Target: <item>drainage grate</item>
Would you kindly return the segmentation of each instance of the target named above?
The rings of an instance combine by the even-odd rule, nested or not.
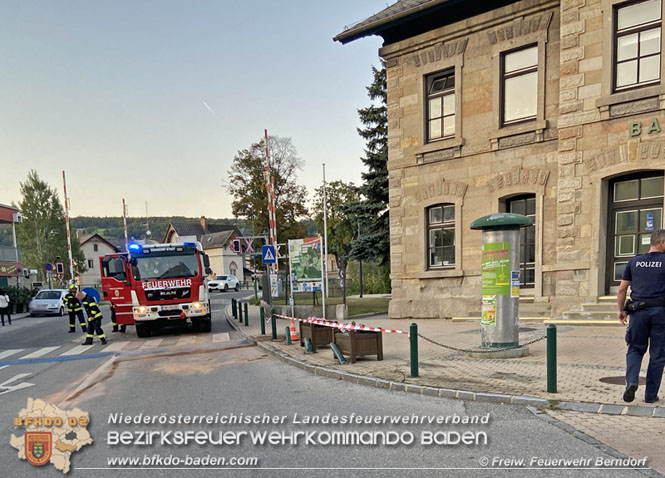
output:
[[[533,332],[537,330],[536,328],[526,327],[519,327],[519,333],[522,333]],[[477,329],[459,332],[461,334],[480,334],[481,330],[479,328]]]
[[[614,385],[618,385],[625,386],[626,382],[625,381],[625,376],[615,376],[611,377],[604,377],[598,380],[601,382]],[[639,385],[645,385],[646,382],[644,377],[639,377]]]

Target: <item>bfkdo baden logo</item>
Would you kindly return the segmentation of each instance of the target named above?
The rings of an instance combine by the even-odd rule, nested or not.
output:
[[[37,466],[45,465],[51,459],[52,441],[52,432],[26,432],[24,436],[25,438],[25,457],[30,464]]]
[[[91,444],[93,440],[87,430],[89,419],[89,414],[77,408],[70,410],[63,410],[42,400],[29,398],[26,408],[22,409],[14,419],[15,428],[25,428],[23,436],[11,434],[10,445],[18,450],[18,458],[22,459],[35,466],[42,466],[50,463],[57,469],[67,474],[70,469],[70,460],[73,453],[79,451],[83,446]]]

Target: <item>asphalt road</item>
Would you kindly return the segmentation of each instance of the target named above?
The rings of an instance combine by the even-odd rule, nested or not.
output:
[[[0,370],[0,382],[21,373],[31,374],[15,382],[34,384],[18,390],[0,389],[0,463],[4,464],[2,476],[63,476],[49,464],[40,470],[16,458],[16,451],[8,445],[10,434],[24,432],[13,427],[12,419],[25,404],[27,397],[41,398],[64,409],[79,408],[90,413],[92,423],[87,427],[95,442],[72,455],[71,477],[242,476],[274,477],[289,476],[417,476],[620,477],[645,476],[641,471],[622,469],[553,469],[531,461],[535,458],[545,459],[581,458],[595,463],[598,458],[612,458],[600,449],[540,419],[523,407],[465,402],[381,390],[316,376],[282,363],[255,346],[239,344],[220,312],[235,294],[219,294],[213,298],[213,334],[169,333],[147,340],[111,335],[115,342],[130,342],[126,347],[137,347],[137,354],[117,354],[79,360],[9,365]],[[57,352],[74,346],[64,318],[18,320],[13,331],[0,330],[0,352],[24,348],[16,357],[39,347],[62,347],[42,357],[60,357]],[[115,444],[113,440],[120,432],[130,432],[133,439],[141,439],[140,431],[168,432],[187,431],[211,432],[216,441],[219,431],[239,434],[241,442],[217,445]],[[347,417],[351,415],[389,420],[399,417],[489,417],[489,424],[404,424],[384,423],[362,424],[303,424],[304,417]],[[162,416],[211,416],[212,421],[231,416],[257,417],[282,422],[277,424],[130,424],[110,423],[122,417]],[[242,467],[198,467],[181,462],[178,467],[167,466],[168,457],[183,459],[210,457],[254,459],[258,462]],[[453,432],[471,432],[482,444],[426,444],[427,433],[439,433],[438,438],[456,439]],[[367,443],[348,445],[326,443],[338,431],[337,439],[353,439],[354,433],[373,432],[363,436]],[[259,444],[251,441],[264,432],[275,432],[280,444]],[[403,441],[393,445],[371,443],[390,433]],[[151,344],[167,353],[156,356],[141,351]],[[137,458],[139,463],[113,464],[112,459]],[[302,432],[296,445],[289,443],[291,432]],[[99,345],[80,356],[94,355]],[[523,464],[497,460],[526,460]],[[99,366],[106,365],[102,373],[94,373]],[[77,395],[70,393],[79,386]]]

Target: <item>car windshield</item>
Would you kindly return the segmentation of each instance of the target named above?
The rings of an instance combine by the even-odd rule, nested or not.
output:
[[[44,300],[56,300],[60,299],[61,295],[61,291],[46,290],[48,291],[40,291],[35,298],[35,299]]]
[[[214,280],[218,280],[220,281],[225,280],[228,278],[225,276],[219,276]]]
[[[145,280],[193,277],[197,275],[198,271],[198,262],[195,254],[182,254],[180,255],[145,255],[136,257],[136,263],[132,265],[132,271],[135,280]]]

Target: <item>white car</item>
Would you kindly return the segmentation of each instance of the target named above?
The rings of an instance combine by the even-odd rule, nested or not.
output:
[[[42,289],[37,294],[30,302],[28,306],[29,314],[32,316],[44,314],[56,314],[60,316],[64,315],[66,308],[63,300],[68,291],[64,289]]]
[[[239,292],[240,286],[238,279],[233,275],[220,275],[213,279],[208,282],[208,290],[212,291],[216,290],[225,292],[231,289],[235,289],[234,290]]]

